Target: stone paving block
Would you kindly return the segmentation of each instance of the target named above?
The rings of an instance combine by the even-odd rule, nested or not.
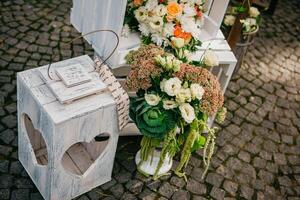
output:
[[[237,75],[231,81],[225,95],[229,112],[224,123],[221,127],[216,141],[217,149],[208,174],[206,178],[202,180],[203,167],[198,157],[202,155],[200,150],[187,167],[188,183],[172,174],[156,181],[151,180],[137,173],[133,160],[126,160],[127,154],[123,154],[124,150],[118,150],[119,157],[114,168],[112,181],[98,188],[98,192],[109,195],[104,196],[93,191],[81,196],[80,199],[143,199],[147,200],[162,199],[227,199],[299,199],[300,193],[300,186],[298,174],[300,173],[300,135],[300,99],[299,95],[300,87],[300,67],[299,63],[300,49],[298,42],[300,38],[297,28],[300,21],[297,12],[298,1],[280,1],[273,18],[264,14],[259,34],[249,49],[242,66]],[[17,97],[15,93],[16,84],[15,79],[16,72],[49,63],[51,54],[54,61],[85,54],[94,55],[91,46],[81,39],[70,46],[63,45],[80,34],[69,23],[69,12],[72,5],[72,0],[53,0],[50,4],[45,1],[0,1],[0,8],[1,17],[0,21],[4,47],[0,46],[0,187],[0,199],[42,199],[34,187],[25,171],[18,165],[17,158],[16,122],[15,118]],[[133,144],[131,138],[127,144]],[[287,16],[286,10],[291,11]],[[134,152],[130,148],[127,152]],[[138,144],[137,140],[133,142]]]

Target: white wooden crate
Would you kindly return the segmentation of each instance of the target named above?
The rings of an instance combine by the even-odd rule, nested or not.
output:
[[[218,57],[220,65],[210,68],[210,71],[215,75],[216,75],[220,83],[223,94],[224,94],[227,88],[229,82],[232,76],[237,61],[235,57],[223,35],[221,31],[219,31],[215,39],[203,43],[203,44],[199,50],[192,55],[193,60],[199,61],[201,57],[207,48],[209,48],[215,52]],[[125,89],[126,88],[125,83],[125,77],[128,73],[130,69],[128,66],[125,66],[125,55],[122,58],[122,62],[124,66],[119,68],[114,69],[113,72]],[[120,135],[136,135],[140,134],[135,124],[131,122],[121,131]],[[209,122],[210,127],[213,124],[214,118],[211,118]],[[128,91],[129,95],[133,96],[136,93],[133,91]]]
[[[44,82],[40,77],[39,70],[48,67],[47,66],[34,69],[18,73],[17,78],[18,110],[18,124],[19,158],[22,164],[37,187],[45,200],[68,200],[88,191],[95,187],[111,180],[114,158],[116,150],[118,138],[118,125],[116,107],[115,101],[112,96],[108,91],[86,97],[67,104],[61,104],[55,97]],[[63,61],[64,65],[71,65],[75,63],[82,63],[88,70],[93,68],[93,61],[87,56],[83,56]],[[52,64],[54,68],[62,62]],[[102,138],[101,142],[96,138]]]
[[[136,33],[131,33],[127,38],[121,37],[121,33],[123,25],[127,1],[128,0],[73,0],[73,6],[71,10],[71,22],[79,32],[84,33],[99,29],[110,29],[115,31],[120,37],[120,44],[116,52],[108,61],[111,68],[117,68],[123,64],[123,58],[129,51],[138,47],[140,43],[140,35]],[[209,40],[216,37],[219,28],[221,24],[228,5],[229,0],[207,0],[204,6],[207,10],[205,16],[206,20],[205,20],[201,38],[204,41]],[[84,37],[93,47],[97,54],[102,58],[106,58],[114,48],[116,40],[111,33],[105,33],[101,32],[93,35],[88,35]]]

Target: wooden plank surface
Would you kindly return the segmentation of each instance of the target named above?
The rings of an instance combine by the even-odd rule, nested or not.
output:
[[[74,163],[78,168],[80,170],[81,174],[85,174],[83,173],[92,165],[94,161],[91,157],[90,155],[86,150],[84,146],[80,143],[78,143],[71,147],[67,152]]]
[[[61,163],[65,169],[75,174],[80,175],[81,175],[81,172],[77,166],[76,166],[71,158],[68,153],[65,153],[62,158],[62,162]]]

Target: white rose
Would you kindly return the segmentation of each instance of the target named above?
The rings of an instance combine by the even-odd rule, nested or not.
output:
[[[209,50],[207,50],[204,54],[203,60],[205,65],[206,65],[210,67],[217,66],[219,65],[219,61],[217,56],[213,51]]]
[[[191,95],[194,100],[195,99],[201,100],[204,93],[204,90],[202,86],[198,84],[194,83],[190,85]]]
[[[175,101],[171,100],[164,100],[163,103],[163,108],[167,110],[172,109],[177,107],[177,103]]]
[[[158,95],[152,94],[145,94],[145,99],[148,104],[152,106],[155,106],[159,103],[161,99]]]
[[[250,17],[256,18],[256,17],[260,15],[260,14],[259,10],[255,7],[250,7],[249,12]]]
[[[181,115],[186,122],[188,123],[192,123],[195,118],[195,113],[194,109],[190,104],[186,103],[185,103],[181,105],[180,104],[179,109],[181,113]]]
[[[171,78],[165,81],[164,86],[164,91],[170,96],[174,96],[180,91],[181,87],[181,82],[179,78],[175,77],[173,78]]]
[[[224,24],[227,26],[233,26],[235,22],[236,18],[235,16],[231,15],[226,15],[224,19]]]
[[[171,39],[172,43],[175,47],[180,49],[181,48],[185,45],[185,42],[183,38],[172,37]]]
[[[177,94],[176,95],[176,102],[180,103],[181,105],[181,103],[190,102],[191,100],[191,93],[190,89],[186,88],[188,89],[181,88]]]

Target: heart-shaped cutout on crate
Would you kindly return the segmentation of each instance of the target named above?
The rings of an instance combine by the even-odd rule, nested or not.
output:
[[[109,142],[109,134],[105,133],[102,133],[97,136],[90,142],[89,143],[85,142],[79,142],[72,145],[64,154],[61,162],[64,169],[72,173],[73,174],[79,175],[83,175],[92,165],[101,155],[104,151]]]
[[[24,125],[32,148],[37,162],[40,165],[46,165],[48,164],[48,160],[47,147],[44,139],[40,131],[36,129],[35,128],[30,117],[26,114],[24,114],[22,115],[23,123]]]

